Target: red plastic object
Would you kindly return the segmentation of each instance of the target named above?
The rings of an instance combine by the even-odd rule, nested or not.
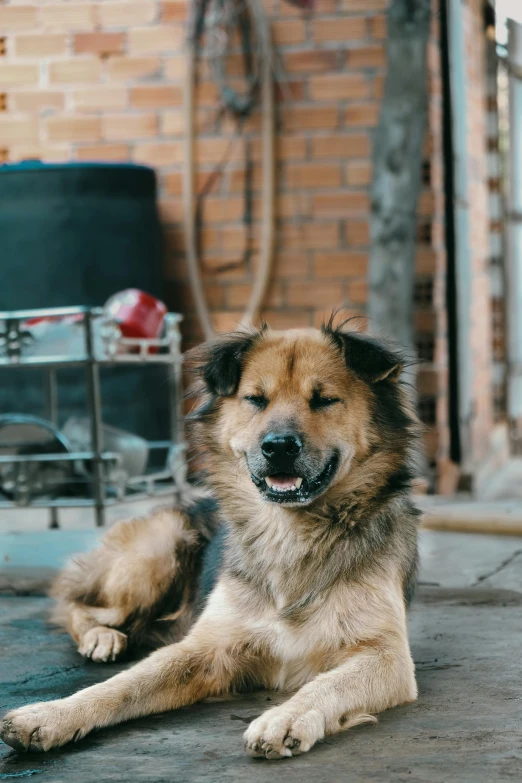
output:
[[[164,318],[167,312],[167,308],[164,303],[152,296],[138,289],[127,289],[112,296],[106,303],[104,308],[107,315],[117,323],[123,336],[131,338],[152,339],[160,336]]]

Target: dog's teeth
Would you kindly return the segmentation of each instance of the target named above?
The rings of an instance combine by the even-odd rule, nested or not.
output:
[[[303,479],[299,477],[294,478],[294,483],[290,484],[281,483],[281,480],[274,479],[268,475],[265,480],[267,486],[274,491],[282,493],[292,492],[297,490],[301,487]]]

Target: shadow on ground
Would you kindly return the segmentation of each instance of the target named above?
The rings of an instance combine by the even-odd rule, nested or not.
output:
[[[269,706],[281,702],[283,695],[262,692],[221,701],[214,700],[169,714],[143,719],[99,732],[64,750],[43,754],[20,755],[0,744],[0,781],[32,778],[36,781],[86,783],[116,781],[131,783],[229,783],[233,781],[295,781],[301,783],[348,781],[358,782],[463,783],[522,780],[522,697],[520,651],[522,631],[522,539],[503,539],[429,532],[423,536],[424,565],[418,594],[411,611],[410,633],[421,695],[417,703],[382,714],[377,726],[361,726],[318,745],[310,754],[278,762],[247,759],[242,749],[242,734],[248,722]],[[59,697],[101,680],[118,670],[118,666],[100,666],[80,660],[67,636],[50,629],[45,620],[50,603],[47,598],[12,596],[0,597],[0,711],[34,701]]]

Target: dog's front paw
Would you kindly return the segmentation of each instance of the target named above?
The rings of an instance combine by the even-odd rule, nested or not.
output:
[[[283,705],[269,710],[251,723],[244,735],[246,753],[253,757],[264,757],[268,759],[277,759],[299,755],[309,750],[316,742],[325,736],[325,715],[320,711],[315,709],[299,712]]]
[[[90,659],[95,662],[114,662],[125,650],[127,646],[127,636],[124,634],[112,628],[100,626],[91,629],[84,635],[78,650],[81,655]]]
[[[19,751],[47,751],[51,749],[79,739],[88,732],[75,724],[75,715],[73,710],[63,707],[60,701],[39,703],[20,708],[9,712],[0,723],[0,738],[8,745]]]

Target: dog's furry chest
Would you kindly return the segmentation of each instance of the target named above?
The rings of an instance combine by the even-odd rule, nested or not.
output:
[[[281,594],[275,601],[267,600],[256,589],[225,573],[211,595],[204,614],[227,618],[226,623],[230,622],[232,638],[237,632],[250,638],[271,662],[263,681],[265,687],[292,690],[301,686],[319,673],[334,668],[346,658],[347,650],[364,640],[374,638],[387,626],[393,615],[404,618],[404,606],[398,585],[379,583],[377,576],[367,584],[339,584],[315,599],[297,619],[285,618],[285,597]]]

